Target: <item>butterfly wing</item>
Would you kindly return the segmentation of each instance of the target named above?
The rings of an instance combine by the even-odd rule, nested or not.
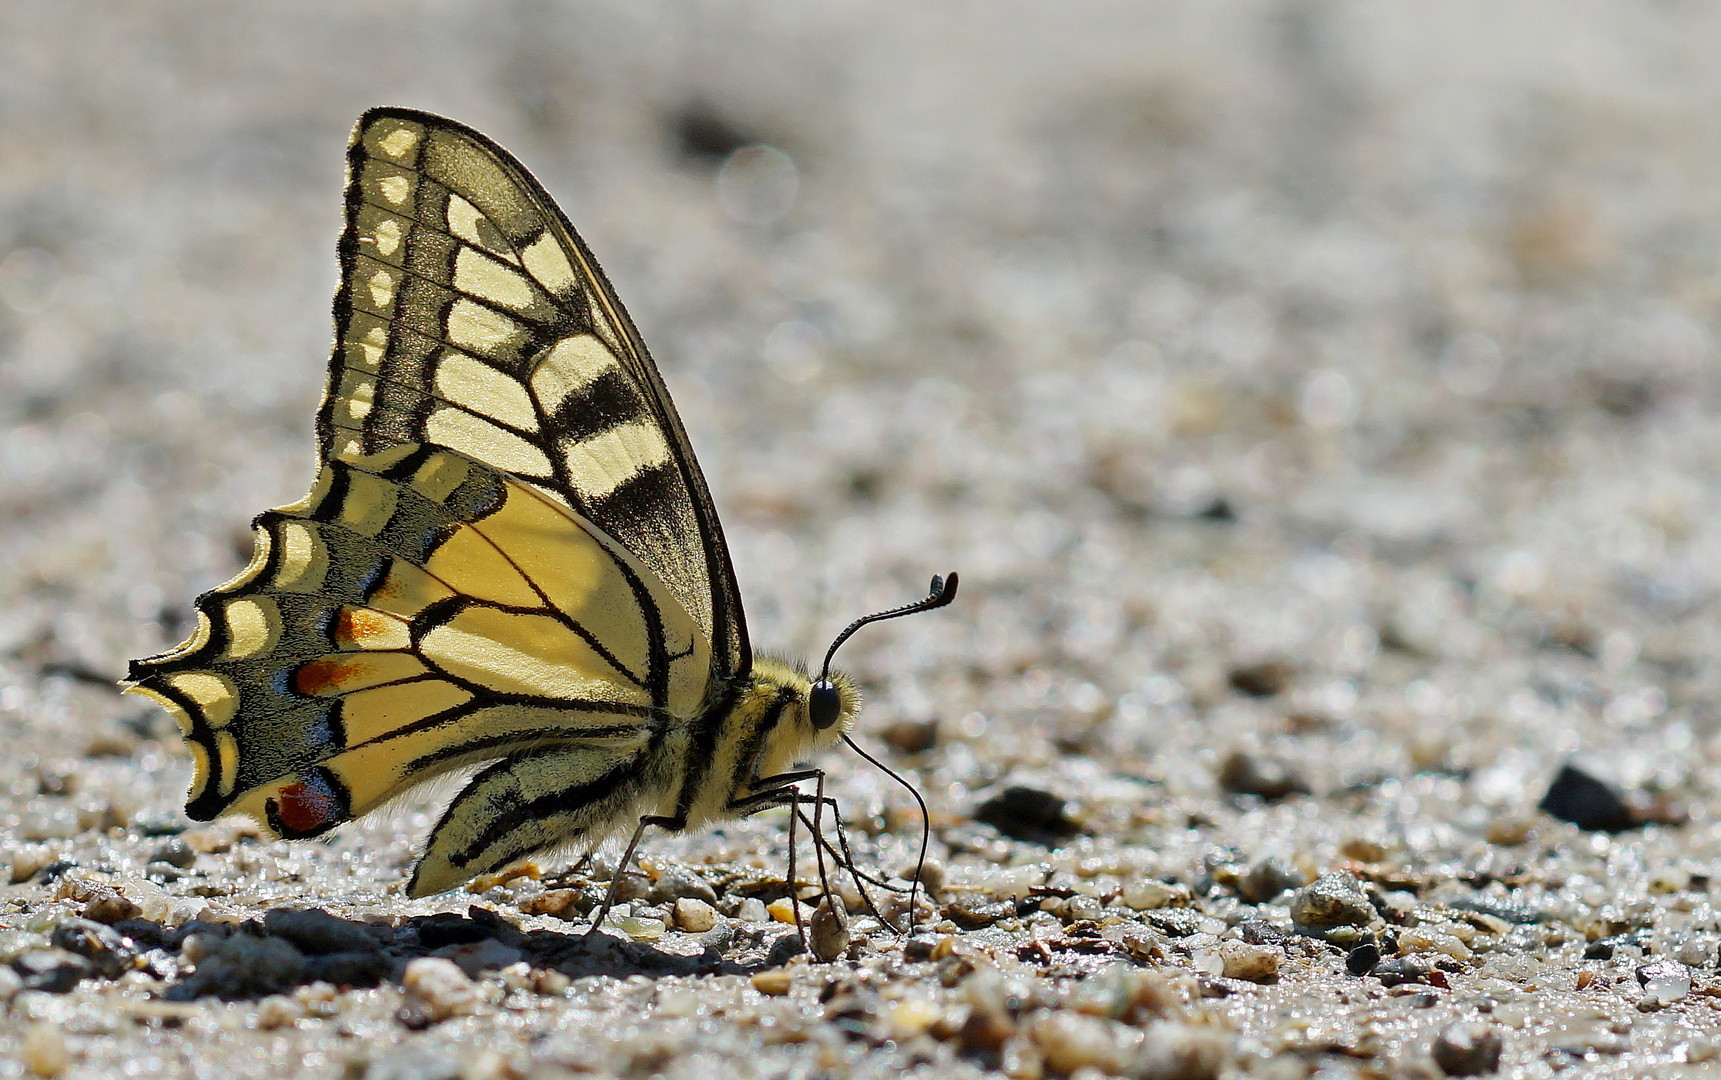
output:
[[[725,683],[750,670],[749,644],[730,559],[706,485],[660,376],[630,319],[581,240],[537,182],[505,151],[474,130],[426,113],[388,107],[362,116],[350,145],[346,229],[340,245],[342,281],[335,303],[337,342],[318,430],[324,458],[373,453],[391,446],[427,443],[453,448],[530,481],[598,525],[655,571],[713,642],[712,678]]]
[[[522,166],[474,131],[427,114],[392,109],[367,112],[353,135],[337,304],[337,341],[317,426],[324,463],[309,497],[257,518],[257,556],[241,575],[198,599],[199,630],[176,650],[132,664],[133,685],[178,717],[198,766],[186,810],[200,820],[231,811],[249,813],[285,836],[315,836],[443,770],[493,761],[448,808],[414,877],[413,894],[435,891],[530,852],[610,829],[653,781],[649,752],[670,724],[695,715],[752,663],[721,526],[668,395],[632,324],[574,231]]]

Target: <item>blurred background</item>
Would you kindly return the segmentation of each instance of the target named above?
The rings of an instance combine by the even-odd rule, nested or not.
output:
[[[111,691],[127,659],[171,646],[189,630],[190,598],[244,565],[253,513],[300,497],[313,474],[311,422],[328,354],[345,137],[364,107],[400,103],[454,116],[510,147],[557,198],[604,265],[667,375],[724,515],[758,647],[813,653],[852,615],[916,597],[932,573],[960,569],[964,595],[951,610],[868,632],[844,653],[872,697],[866,735],[912,763],[936,805],[957,811],[1002,777],[1089,799],[1090,822],[1253,783],[1220,775],[1231,753],[1286,770],[1318,800],[1360,790],[1424,813],[1440,835],[1533,806],[1567,754],[1605,758],[1624,784],[1677,796],[1700,818],[1714,790],[1718,406],[1714,338],[1721,301],[1721,9],[1681,0],[1553,0],[1404,6],[1328,0],[922,3],[401,2],[259,4],[106,2],[0,5],[0,714],[14,779],[58,759],[119,810],[174,811],[188,770],[164,717]],[[55,835],[53,791],[19,779],[6,810],[12,827]]]

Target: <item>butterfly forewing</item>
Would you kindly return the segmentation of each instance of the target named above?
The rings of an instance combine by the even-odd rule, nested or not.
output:
[[[349,154],[348,221],[341,245],[342,285],[336,301],[337,345],[318,428],[325,458],[370,454],[391,446],[430,443],[459,451],[532,482],[615,538],[656,573],[712,641],[712,679],[726,682],[747,671],[750,659],[740,605],[716,513],[667,393],[631,322],[578,237],[536,182],[507,154],[479,134],[447,120],[404,110],[374,110],[360,121]]]

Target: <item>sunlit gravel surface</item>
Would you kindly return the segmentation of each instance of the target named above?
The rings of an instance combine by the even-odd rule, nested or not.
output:
[[[1721,258],[1721,13],[1703,4],[1586,0],[1396,5],[1320,0],[1028,4],[508,2],[243,3],[0,4],[0,855],[0,1076],[461,1078],[712,1077],[1668,1077],[1721,1071],[1719,618]],[[344,142],[354,118],[373,104],[415,105],[467,121],[512,149],[557,196],[606,267],[662,364],[724,515],[757,648],[816,655],[849,617],[914,598],[934,572],[962,571],[954,607],[862,633],[843,654],[870,702],[857,736],[920,789],[932,809],[928,889],[905,936],[906,896],[831,872],[848,934],[821,919],[805,952],[792,924],[782,813],[694,837],[652,836],[608,926],[584,936],[617,854],[576,872],[562,859],[421,902],[400,894],[435,797],[304,845],[264,841],[242,822],[190,823],[179,812],[191,767],[168,717],[115,689],[127,659],[169,647],[187,632],[191,598],[244,565],[252,514],[303,494],[327,350]],[[900,888],[916,863],[921,819],[904,789],[848,753],[826,760],[860,870]],[[798,867],[809,925],[819,893],[804,832]]]

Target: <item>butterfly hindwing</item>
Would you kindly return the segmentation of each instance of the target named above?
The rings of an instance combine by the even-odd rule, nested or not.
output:
[[[325,459],[368,454],[393,446],[428,443],[448,447],[531,481],[604,530],[654,570],[713,642],[712,678],[723,682],[745,674],[751,662],[741,608],[722,532],[704,481],[655,366],[600,270],[553,202],[512,156],[469,128],[424,113],[380,108],[361,118],[349,152],[347,223],[341,244],[342,284],[336,300],[337,341],[318,429]]]
[[[258,554],[241,576],[198,599],[200,630],[181,649],[133,666],[138,687],[177,714],[198,765],[187,812],[204,819],[232,810],[251,814],[285,836],[316,835],[439,773],[462,766],[553,748],[566,758],[623,764],[659,736],[666,717],[696,713],[707,690],[711,644],[652,571],[589,521],[535,487],[454,452],[434,447],[399,448],[326,464],[305,501],[258,517]]]

